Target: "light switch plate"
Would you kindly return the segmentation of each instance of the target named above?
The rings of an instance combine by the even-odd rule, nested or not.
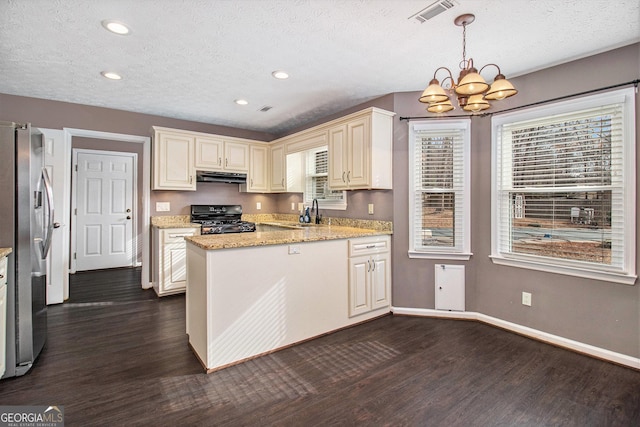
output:
[[[156,202],[156,211],[159,212],[169,212],[170,210],[170,202]]]
[[[368,203],[368,214],[372,215],[373,213],[374,215],[374,204],[370,203],[369,205]]]
[[[256,204],[256,208],[257,210],[261,210],[261,202],[257,202]]]
[[[531,306],[532,304],[532,294],[527,292],[522,292],[522,304],[526,306]]]

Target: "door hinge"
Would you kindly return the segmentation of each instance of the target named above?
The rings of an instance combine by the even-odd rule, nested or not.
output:
[[[74,252],[73,257],[74,260],[77,259],[77,253],[75,253]]]
[[[76,163],[75,168],[76,173],[78,170],[78,166]]]
[[[74,215],[78,216],[77,215],[77,208],[74,208]]]

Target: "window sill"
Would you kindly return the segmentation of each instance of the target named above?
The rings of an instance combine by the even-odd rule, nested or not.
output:
[[[410,250],[409,249],[408,254],[409,258],[422,259],[432,259],[455,260],[469,260],[473,253],[442,252],[422,252]]]
[[[634,285],[638,276],[597,270],[591,270],[565,266],[553,265],[526,260],[506,258],[499,255],[491,255],[489,256],[494,264],[534,270],[552,273],[603,281],[618,283],[628,285]]]

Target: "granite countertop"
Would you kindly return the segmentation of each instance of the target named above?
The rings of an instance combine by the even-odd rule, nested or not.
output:
[[[12,248],[0,248],[0,258],[7,256],[12,252]]]
[[[392,234],[391,230],[380,230],[330,225],[311,225],[300,228],[294,228],[275,231],[259,231],[248,233],[217,234],[186,237],[186,240],[203,249],[208,250],[275,245],[342,239],[371,236]]]
[[[167,215],[165,216],[153,216],[151,219],[151,226],[161,229],[176,228],[200,228],[200,224],[192,223],[190,221],[190,215]]]

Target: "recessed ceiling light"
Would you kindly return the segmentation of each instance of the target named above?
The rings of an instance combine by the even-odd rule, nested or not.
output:
[[[286,79],[290,76],[284,71],[278,70],[272,72],[272,76],[277,79]]]
[[[108,79],[114,80],[118,80],[122,79],[122,76],[115,72],[106,71],[102,71],[101,74],[104,77]]]
[[[239,105],[248,105],[248,101],[247,101],[243,99],[236,99],[234,102]]]
[[[121,22],[112,20],[102,20],[102,24],[104,28],[116,34],[123,35],[127,35],[131,32],[127,25]]]

